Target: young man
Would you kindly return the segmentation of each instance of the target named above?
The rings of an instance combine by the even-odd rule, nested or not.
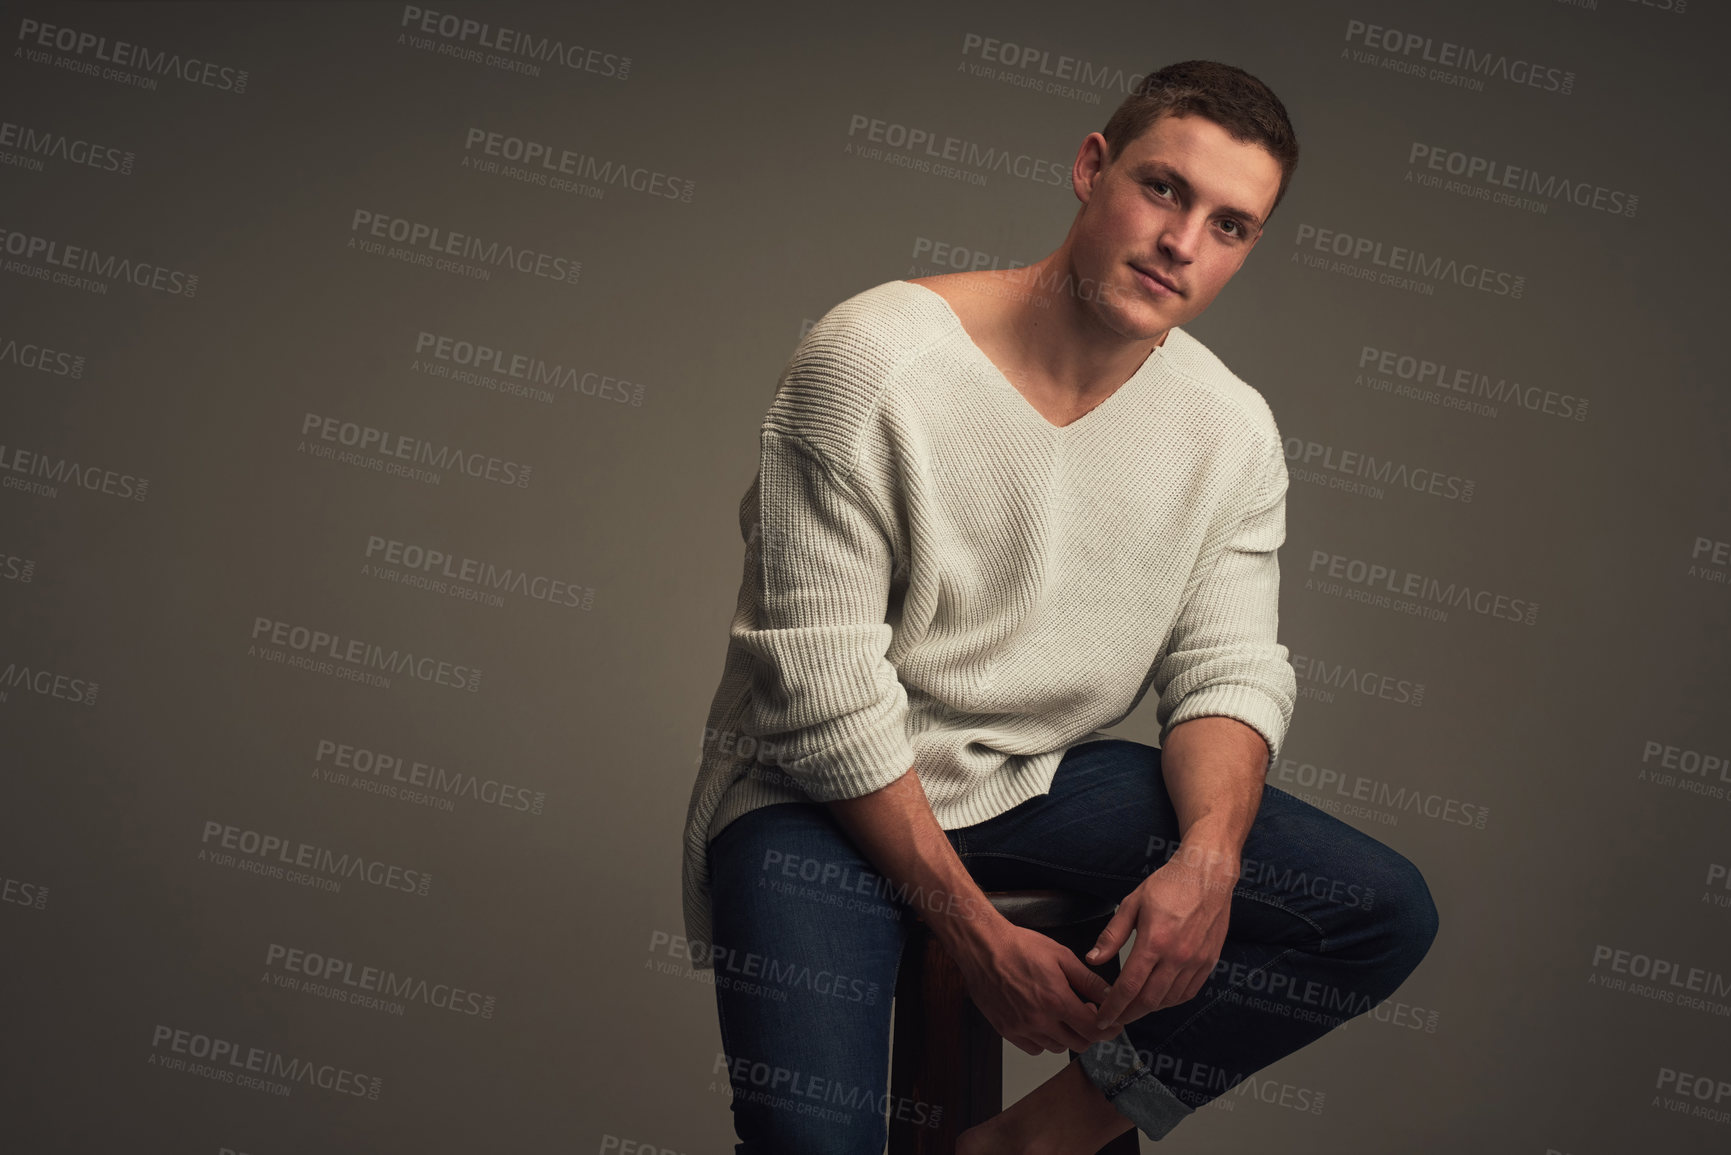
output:
[[[1061,246],[1030,268],[885,282],[833,307],[795,350],[761,430],[760,468],[740,507],[746,567],[688,812],[684,872],[687,931],[698,966],[713,970],[740,1154],[878,1155],[888,1114],[920,1118],[944,1106],[886,1102],[891,992],[910,917],[923,918],[961,967],[971,997],[1001,1034],[1028,1053],[1075,1050],[1081,1058],[1000,1115],[960,1135],[958,1152],[1090,1153],[1134,1125],[1157,1140],[1197,1107],[1391,994],[1428,952],[1437,915],[1421,873],[1394,850],[1265,782],[1291,721],[1296,679],[1275,631],[1287,478],[1280,436],[1266,400],[1180,327],[1211,304],[1255,246],[1297,163],[1297,145],[1281,102],[1261,82],[1232,66],[1193,60],[1155,72],[1077,152],[1072,185],[1081,205]],[[1111,987],[1062,946],[997,914],[983,891],[1038,887],[1079,889],[1120,902],[1089,962],[1133,948]],[[1103,736],[1152,689],[1158,694],[1159,747]]]

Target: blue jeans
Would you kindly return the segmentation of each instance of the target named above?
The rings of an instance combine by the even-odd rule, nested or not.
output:
[[[855,846],[821,803],[783,803],[751,811],[726,826],[710,843],[715,984],[725,1064],[732,1091],[737,1155],[881,1155],[890,1116],[928,1124],[945,1105],[889,1101],[888,1079],[891,1003],[901,952],[915,915],[909,903]],[[1089,1046],[1079,1059],[1092,1083],[1149,1138],[1160,1139],[1194,1109],[1388,997],[1421,962],[1436,935],[1438,914],[1421,873],[1409,860],[1365,833],[1266,783],[1232,895],[1228,932],[1217,965],[1194,998],[1127,1022],[1117,1038]],[[982,823],[946,832],[951,844],[982,890],[1063,887],[1120,900],[1177,850],[1180,829],[1161,774],[1158,747],[1108,738],[1068,749],[1048,791]]]

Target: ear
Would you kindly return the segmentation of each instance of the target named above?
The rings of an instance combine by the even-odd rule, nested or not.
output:
[[[1107,143],[1102,133],[1092,132],[1082,141],[1072,168],[1072,185],[1077,198],[1085,204],[1091,199],[1095,187],[1101,175],[1109,165],[1107,158]]]

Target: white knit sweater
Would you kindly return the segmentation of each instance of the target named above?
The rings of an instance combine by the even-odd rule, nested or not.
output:
[[[914,767],[943,829],[977,824],[1047,790],[1063,753],[1125,718],[1153,686],[1162,740],[1175,724],[1204,714],[1235,717],[1264,736],[1274,764],[1291,718],[1297,687],[1287,648],[1277,642],[1278,547],[1283,541],[1287,476],[1280,436],[1266,400],[1178,326],[1124,385],[1080,419],[1061,429],[1047,421],[977,346],[943,296],[900,279],[858,293],[827,312],[795,349],[761,428],[759,470],[739,506],[745,565],[721,681],[707,719],[684,833],[683,896],[687,938],[711,942],[707,841],[743,812],[781,801],[844,799],[877,791]]]

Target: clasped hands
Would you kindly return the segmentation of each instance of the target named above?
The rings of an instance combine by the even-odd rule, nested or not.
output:
[[[1176,856],[1149,874],[1121,903],[1086,958],[1094,965],[1116,954],[1134,931],[1134,943],[1116,981],[1110,984],[1090,970],[1071,950],[1044,934],[1002,921],[968,939],[966,948],[953,950],[971,998],[999,1034],[1028,1054],[1085,1050],[1094,1043],[1117,1037],[1125,1022],[1193,998],[1212,972],[1226,937],[1232,890],[1239,862],[1216,853],[1181,850]]]

